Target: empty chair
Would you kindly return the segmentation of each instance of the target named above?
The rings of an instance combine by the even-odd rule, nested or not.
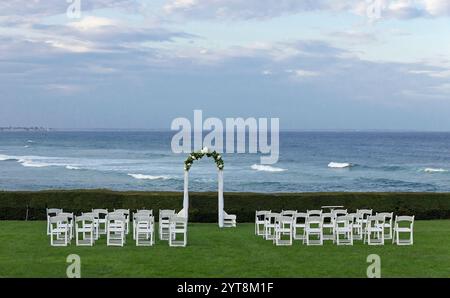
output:
[[[134,239],[136,239],[136,217],[140,215],[144,215],[153,218],[153,211],[151,210],[147,210],[141,209],[143,210],[137,210],[137,211],[133,213],[132,220],[133,240]]]
[[[377,216],[384,216],[385,219],[384,228],[385,229],[384,234],[386,240],[391,240],[393,236],[392,232],[393,226],[393,213],[384,212],[382,213],[376,213]]]
[[[228,214],[227,212],[223,211],[223,227],[236,227],[237,220],[237,216],[233,214]]]
[[[175,215],[175,210],[170,210],[164,209],[159,211],[159,239],[162,240],[169,240],[170,230],[169,232],[170,226],[170,217]]]
[[[335,218],[339,216],[344,216],[348,214],[347,209],[335,209],[331,211],[333,218]]]
[[[276,218],[275,231],[275,243],[277,246],[286,245],[292,245],[292,226],[293,218],[289,216],[280,216]],[[288,239],[283,239],[286,237]]]
[[[413,245],[413,232],[414,220],[415,216],[396,216],[395,218],[395,222],[393,230],[394,233],[392,242],[398,245]],[[402,234],[405,234],[409,237],[405,239],[400,239]]]
[[[67,216],[56,215],[49,218],[50,228],[50,242],[51,246],[66,246],[71,242],[70,239],[70,231],[69,220]]]
[[[280,214],[271,212],[271,213],[266,214],[265,218],[265,222],[264,227],[265,234],[264,238],[267,240],[274,240],[275,236],[275,229],[277,217],[281,215]]]
[[[265,231],[264,232],[265,215],[271,212],[270,210],[268,211],[256,211],[255,214],[255,235],[264,237]]]
[[[92,213],[94,213],[95,217],[97,220],[97,228],[96,226],[97,232],[97,236],[100,235],[105,235],[106,233],[106,218],[108,214],[108,210],[106,209],[92,209]]]
[[[94,240],[98,240],[100,236],[99,229],[99,213],[95,212],[84,212],[83,211],[82,216],[88,216],[93,218],[93,226],[94,232],[93,237],[94,235]],[[105,229],[106,231],[106,226]]]
[[[353,220],[352,226],[353,232],[352,231],[353,236],[353,240],[363,240],[363,231],[362,214],[360,213],[349,213],[348,216],[351,216]]]
[[[323,232],[322,237],[323,235],[323,240],[331,240],[335,241],[335,219],[332,213],[322,213],[322,228]]]
[[[169,246],[174,247],[180,246],[185,247],[187,244],[187,218],[183,217],[176,216],[172,216],[169,220],[170,220],[169,237]],[[181,235],[182,239],[180,241],[177,236],[177,235]]]
[[[366,230],[367,221],[368,217],[373,215],[373,210],[371,209],[357,209],[356,213],[359,214],[358,219],[361,222],[359,222],[362,227],[363,234],[365,233],[367,229]],[[364,235],[363,236],[364,238]]]
[[[293,234],[293,239],[296,240],[303,240],[304,238],[304,233],[306,221],[307,216],[308,217],[307,213],[297,213],[294,215],[293,222],[293,228],[292,226]]]
[[[337,216],[334,222],[335,226],[334,231],[335,229],[336,244],[339,245],[353,245],[353,216],[349,215],[345,215],[343,216]]]
[[[114,212],[118,212],[122,213],[125,217],[125,233],[128,234],[129,234],[129,228],[130,214],[130,210],[128,209],[114,209]]]
[[[319,215],[312,215],[307,217],[305,227],[305,236],[303,241],[308,245],[323,245],[323,240],[322,221],[322,217]],[[315,239],[311,238],[313,237],[317,238]]]
[[[66,212],[62,212],[57,215],[59,216],[63,216],[67,218],[68,222],[69,234],[69,238],[70,240],[74,238],[74,214],[72,213]]]
[[[55,208],[46,208],[47,222],[47,235],[50,235],[50,217],[52,217],[58,215],[58,214],[63,212],[63,209]]]
[[[123,246],[126,241],[126,220],[127,220],[125,215],[120,213],[109,213],[107,217],[107,246]]]
[[[384,220],[385,222],[384,216],[369,216],[367,219],[367,223],[365,228],[366,230],[364,234],[364,243],[366,243],[370,245],[384,245]]]
[[[75,230],[76,246],[93,246],[95,239],[95,220],[93,215],[83,215],[75,217]]]
[[[136,246],[152,246],[154,243],[154,224],[153,217],[149,214],[139,213],[134,216],[135,237],[136,241]]]

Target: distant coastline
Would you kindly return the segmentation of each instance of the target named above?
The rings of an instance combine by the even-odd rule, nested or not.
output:
[[[53,129],[42,127],[36,127],[38,126],[30,127],[16,127],[11,126],[7,127],[0,127],[0,132],[22,132],[27,131],[25,132],[34,131],[50,131]]]

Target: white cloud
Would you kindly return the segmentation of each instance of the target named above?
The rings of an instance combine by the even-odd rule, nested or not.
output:
[[[69,22],[68,26],[76,29],[82,31],[93,30],[98,29],[104,27],[116,25],[117,23],[115,20],[107,18],[92,16],[86,16],[79,21]]]
[[[172,0],[164,7],[166,14],[177,14],[185,17],[227,19],[260,19],[276,17],[282,15],[313,11],[346,12],[357,14],[362,16],[371,17],[371,12],[379,10],[380,14],[379,18],[397,18],[402,19],[420,17],[427,17],[450,16],[450,1],[446,0],[338,0],[241,0]]]

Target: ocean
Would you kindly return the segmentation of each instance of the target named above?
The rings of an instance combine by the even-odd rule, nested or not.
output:
[[[398,132],[280,132],[280,157],[278,163],[270,166],[259,166],[259,154],[222,154],[225,162],[224,179],[224,191],[273,192],[330,192],[347,191],[370,192],[382,191],[395,192],[450,192],[450,133]],[[52,131],[48,132],[0,132],[0,190],[90,189],[134,190],[143,191],[183,191],[183,164],[187,154],[173,154],[170,145],[175,132],[137,131],[87,131],[83,132],[67,131]],[[195,163],[190,172],[190,191],[217,191],[217,171],[212,160],[204,159]]]

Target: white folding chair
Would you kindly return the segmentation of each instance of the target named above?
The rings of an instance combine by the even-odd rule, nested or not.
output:
[[[353,245],[353,216],[349,215],[345,215],[343,216],[337,216],[335,220],[335,226],[334,231],[335,229],[336,243],[338,245]],[[342,238],[340,237],[343,236]]]
[[[75,219],[75,229],[76,245],[79,246],[93,246],[95,239],[95,221],[94,216],[90,215],[82,215],[80,216],[76,216]]]
[[[237,220],[237,216],[233,214],[228,214],[227,212],[223,211],[223,227],[236,227]]]
[[[70,242],[70,231],[69,220],[67,216],[56,215],[49,218],[50,228],[50,242],[51,246],[67,246]]]
[[[264,228],[265,219],[265,215],[271,212],[270,210],[268,211],[256,211],[255,214],[255,235],[264,237],[265,233]]]
[[[396,216],[395,218],[394,231],[393,244],[395,243],[398,245],[413,245],[413,232],[414,220],[415,216]],[[406,234],[410,236],[406,239],[401,239],[400,234]]]
[[[159,211],[159,239],[162,240],[169,240],[170,232],[170,217],[175,215],[175,210],[172,210],[164,209]]]
[[[171,216],[169,220],[170,221],[169,236],[169,246],[174,247],[185,247],[187,244],[187,218],[183,217],[175,216]],[[182,240],[177,240],[177,235],[182,235]]]
[[[74,214],[72,213],[66,212],[62,212],[57,215],[59,216],[63,216],[67,217],[68,221],[69,233],[69,238],[71,241],[74,237]]]
[[[369,245],[384,245],[384,220],[385,222],[384,216],[369,216],[367,219],[366,230],[364,234],[364,243],[366,243]]]
[[[308,246],[311,245],[323,245],[322,215],[311,215],[307,217],[305,227],[305,233],[304,240],[303,240]],[[311,239],[311,237],[315,237],[318,239]]]
[[[100,236],[99,227],[100,226],[99,221],[99,213],[95,212],[82,212],[81,216],[85,216],[92,217],[93,219],[93,232],[94,240],[98,240]],[[106,231],[106,226],[105,229]]]
[[[107,246],[123,246],[126,242],[126,219],[125,215],[120,212],[116,213],[109,213],[107,217]]]
[[[132,220],[133,238],[134,239],[136,239],[136,217],[140,215],[144,215],[153,218],[153,211],[151,210],[147,210],[141,209],[143,210],[137,210],[137,211],[133,213]]]
[[[358,209],[357,208],[356,213],[359,214],[358,219],[360,221],[359,224],[360,224],[362,228],[363,236],[362,236],[364,239],[364,234],[366,231],[367,230],[366,227],[368,219],[368,217],[373,215],[373,210],[371,209]]]
[[[58,214],[63,212],[63,209],[55,208],[46,208],[47,222],[47,235],[50,235],[50,217],[52,217],[58,215]]]
[[[129,232],[129,228],[130,214],[130,210],[128,209],[114,209],[114,212],[118,212],[122,213],[125,217],[125,232],[128,236]]]
[[[97,220],[97,234],[100,235],[106,235],[106,218],[108,214],[108,210],[106,209],[92,209],[92,213],[94,213],[95,217]]]
[[[306,221],[307,216],[308,217],[307,213],[297,213],[294,215],[293,222],[293,239],[296,240],[303,240],[304,238],[304,233]],[[298,232],[299,229],[302,232]]]
[[[136,246],[151,246],[155,243],[154,238],[154,223],[153,216],[148,213],[139,213],[134,216],[134,220],[135,232]]]
[[[393,236],[392,232],[393,228],[393,213],[383,212],[381,213],[376,213],[377,216],[384,216],[385,218],[384,228],[385,230],[384,235],[386,240],[391,240]]]
[[[323,240],[330,240],[335,241],[335,219],[333,214],[331,213],[322,213],[322,218]]]
[[[280,213],[276,213],[272,212],[267,214],[266,213],[264,227],[265,234],[264,239],[269,240],[274,240],[275,238],[275,234],[276,220],[279,215],[280,217]]]
[[[292,226],[293,218],[289,216],[280,216],[276,218],[275,231],[275,241],[274,241],[277,246],[288,245],[292,245]],[[284,239],[283,236],[287,236],[288,239]]]
[[[353,240],[363,240],[363,227],[362,214],[358,213],[350,213],[346,216],[351,216],[353,219],[352,227],[353,229]]]

